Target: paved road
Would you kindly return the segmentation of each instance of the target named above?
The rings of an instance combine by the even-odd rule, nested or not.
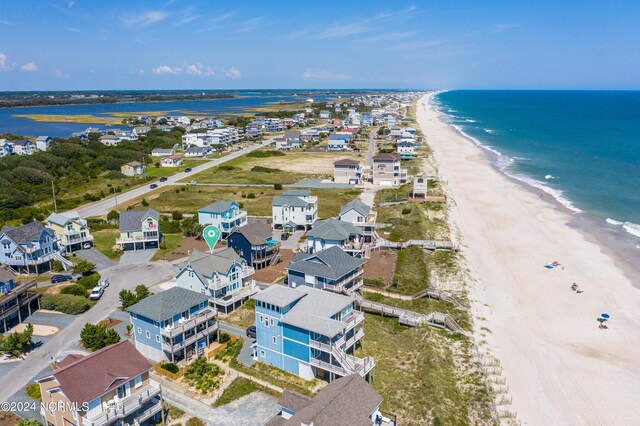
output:
[[[379,127],[373,127],[370,132],[370,138],[369,145],[366,158],[367,160],[367,165],[372,165],[372,157],[375,155],[376,151],[376,138]]]
[[[136,285],[143,283],[149,286],[171,279],[175,275],[177,268],[174,264],[166,263],[134,263],[125,265],[117,265],[101,271],[102,276],[106,277],[110,280],[110,285],[99,302],[90,310],[74,319],[74,321],[46,342],[26,359],[13,368],[6,376],[2,377],[0,389],[0,402],[6,401],[23,387],[45,367],[49,365],[52,357],[57,359],[61,353],[73,346],[79,339],[80,331],[87,322],[96,323],[103,319],[116,309],[120,305],[118,294],[121,289],[133,289]]]
[[[96,265],[96,270],[100,271],[115,265],[116,264],[106,256],[99,251],[95,247],[91,247],[93,248],[78,251],[74,253],[78,257],[90,261]]]
[[[111,210],[116,209],[116,202],[122,203],[144,195],[152,191],[148,185],[144,185],[113,197],[108,198],[87,206],[76,209],[80,216],[85,218],[95,216],[105,215]],[[169,177],[166,182],[152,182],[157,184],[159,188],[176,183],[180,180],[188,177],[192,175],[222,164],[226,162],[268,145],[274,142],[270,139],[261,143],[252,145],[222,157],[192,168],[192,171],[188,173],[182,172],[176,174]]]

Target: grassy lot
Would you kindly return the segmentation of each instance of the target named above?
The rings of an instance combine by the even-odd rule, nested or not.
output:
[[[116,262],[118,261],[120,256],[113,253],[112,248],[115,244],[116,238],[119,237],[120,233],[117,229],[106,229],[103,230],[92,232],[92,234],[94,237],[94,244],[96,249],[113,261]]]
[[[164,239],[163,242],[165,248],[159,248],[155,255],[149,260],[154,261],[160,260],[177,248],[180,244],[184,238],[182,234],[163,234]]]
[[[425,214],[423,205],[416,203],[404,203],[399,205],[387,206],[381,206],[377,208],[378,213],[377,218],[377,223],[390,223],[392,227],[380,229],[381,234],[391,241],[406,241],[411,239],[434,240],[448,240],[450,236],[448,224],[443,219],[435,218],[432,220],[428,220]]]
[[[273,390],[262,386],[244,377],[237,377],[225,390],[222,394],[213,404],[214,407],[225,405],[238,399],[255,391],[261,391],[272,395],[278,397],[280,394]]]
[[[288,372],[269,365],[262,362],[256,362],[251,367],[247,367],[232,360],[231,367],[237,370],[280,387],[284,389],[288,389],[309,396],[313,395],[313,390],[317,388],[318,384],[318,379],[310,381]]]
[[[423,160],[419,158],[414,158],[416,159],[406,160],[402,160],[401,162],[401,166],[402,168],[406,168],[409,175],[414,176],[422,172],[422,164]]]
[[[249,301],[237,309],[228,314],[219,313],[219,320],[223,322],[231,324],[244,329],[255,323],[255,311],[253,299]]]
[[[395,273],[391,287],[388,289],[401,293],[410,294],[414,294],[430,286],[430,272],[427,263],[427,258],[422,248],[414,246],[399,250],[396,263]]]
[[[231,200],[242,204],[242,208],[248,211],[248,215],[263,216],[270,216],[272,212],[271,205],[273,196],[282,194],[286,189],[276,190],[272,187],[257,187],[237,186],[231,187],[193,186],[186,186],[182,187],[171,187],[162,190],[154,191],[151,195],[147,194],[145,198],[151,207],[161,212],[179,211],[183,213],[192,213],[205,206],[217,200]],[[319,197],[319,218],[335,216],[339,213],[340,206],[360,195],[360,190],[348,189],[311,189],[312,194]],[[120,206],[121,208],[132,206],[136,208],[142,208],[141,204],[142,198],[138,198]],[[254,198],[250,198],[249,194],[253,194]]]
[[[364,325],[365,331],[364,348],[357,351],[358,356],[369,355],[376,359],[373,386],[383,396],[382,410],[398,416],[398,424],[407,425],[457,425],[490,423],[487,405],[490,399],[488,389],[481,379],[480,374],[471,367],[468,341],[453,339],[443,332],[429,327],[419,327],[411,328],[399,325],[396,318],[386,318],[366,314]]]
[[[389,188],[380,190],[376,193],[375,198],[375,203],[388,202],[401,201],[407,199],[408,196],[412,189],[412,184],[407,184],[401,186],[397,188]]]

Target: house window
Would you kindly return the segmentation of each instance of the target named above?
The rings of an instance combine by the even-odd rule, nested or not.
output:
[[[156,342],[160,343],[160,336],[158,335],[156,335]]]
[[[272,339],[272,341],[274,345],[277,344],[277,336],[273,336]]]
[[[138,334],[142,334],[142,330],[141,327],[138,327]]]
[[[135,376],[134,383],[134,387],[137,388],[141,387],[142,385],[142,376],[140,375],[136,377]]]
[[[274,320],[272,317],[270,320],[270,326],[274,326]]]
[[[3,249],[6,250],[10,250],[11,244],[9,243],[3,243],[2,246],[3,244]]]
[[[146,338],[149,339],[150,337],[150,331],[146,331],[145,335],[146,333]]]
[[[261,358],[265,358],[266,356],[266,354],[264,350],[260,350],[260,356]]]

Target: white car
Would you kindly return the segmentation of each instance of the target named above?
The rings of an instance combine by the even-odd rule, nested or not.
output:
[[[83,246],[83,249],[89,249],[93,246],[89,243],[85,243]]]
[[[91,292],[89,298],[91,300],[99,300],[103,294],[104,290],[104,287],[98,286],[96,287],[94,287]]]
[[[109,285],[109,280],[106,278],[101,278],[99,282],[99,286],[103,288],[103,289],[108,287]]]

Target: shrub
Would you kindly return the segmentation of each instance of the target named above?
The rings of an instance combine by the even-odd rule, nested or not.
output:
[[[73,273],[77,274],[81,274],[84,276],[91,274],[95,269],[96,265],[93,263],[87,260],[83,259],[79,259],[73,267]]]
[[[29,397],[38,401],[42,401],[41,393],[39,384],[36,383],[25,386],[25,390]]]
[[[119,298],[123,308],[127,308],[132,305],[149,296],[150,294],[148,288],[143,284],[137,285],[134,291],[124,289],[119,292]]]
[[[247,157],[264,158],[275,156],[282,156],[287,155],[282,152],[277,150],[267,150],[263,151],[257,150],[246,154]]]
[[[53,260],[51,269],[55,272],[62,272],[64,269],[62,262],[58,260]]]
[[[182,230],[181,222],[179,221],[161,220],[160,223],[160,229],[161,229],[163,233],[170,234],[180,233]]]
[[[282,190],[283,188],[282,184],[280,183],[275,183],[274,186],[274,190]]]
[[[86,290],[89,290],[97,286],[101,277],[99,273],[98,274],[97,272],[90,275],[84,276],[79,279],[77,283],[78,285],[82,287]],[[75,293],[71,293],[69,294],[73,294]]]
[[[29,350],[32,345],[33,325],[29,323],[23,332],[15,332],[0,340],[0,353],[9,354],[15,356],[20,356]]]
[[[221,165],[217,168],[220,170],[225,171],[231,171],[237,168],[231,165]]]
[[[407,207],[406,207],[402,209],[401,212],[403,215],[410,214],[411,212],[411,208]]]
[[[114,253],[116,255],[121,255],[124,251],[123,247],[119,245],[114,245],[112,248],[112,253]]]
[[[255,199],[256,197],[255,193],[248,193],[247,195],[247,199]]]
[[[176,364],[168,362],[166,363],[162,363],[160,367],[165,370],[173,374],[174,374],[178,373],[180,369],[179,368]]]
[[[84,298],[88,297],[88,293],[86,288],[82,285],[78,284],[74,284],[63,288],[60,292],[62,294],[69,294],[77,296],[86,297]]]
[[[115,211],[116,210],[111,210],[107,215],[107,220],[112,221],[118,221],[119,219],[119,212]]]
[[[172,211],[171,213],[173,221],[178,221],[183,219],[183,215],[181,212],[177,211]]]
[[[207,362],[205,358],[199,357],[185,369],[184,374],[185,381],[190,385],[194,387],[203,394],[207,394],[219,387],[220,382],[217,378],[221,370],[217,365]]]
[[[83,346],[91,351],[95,351],[120,341],[120,337],[116,331],[112,329],[108,329],[104,326],[99,324],[94,324],[86,323],[80,334],[81,341]]]
[[[69,294],[58,294],[44,293],[40,300],[40,305],[42,309],[56,311],[71,315],[78,315],[89,309],[89,304],[86,298]]]
[[[219,338],[219,343],[225,343],[231,340],[230,335],[226,333],[222,332],[224,333],[220,333]]]
[[[42,423],[38,420],[33,418],[29,418],[27,419],[23,419],[19,421],[16,425],[17,426],[42,426]]]
[[[142,206],[149,206],[149,204],[144,197],[141,202]]]
[[[278,169],[271,168],[260,166],[255,166],[250,170],[253,172],[272,173],[280,172],[280,170]]]
[[[204,426],[204,422],[196,417],[192,417],[188,419],[185,425],[186,426]]]

